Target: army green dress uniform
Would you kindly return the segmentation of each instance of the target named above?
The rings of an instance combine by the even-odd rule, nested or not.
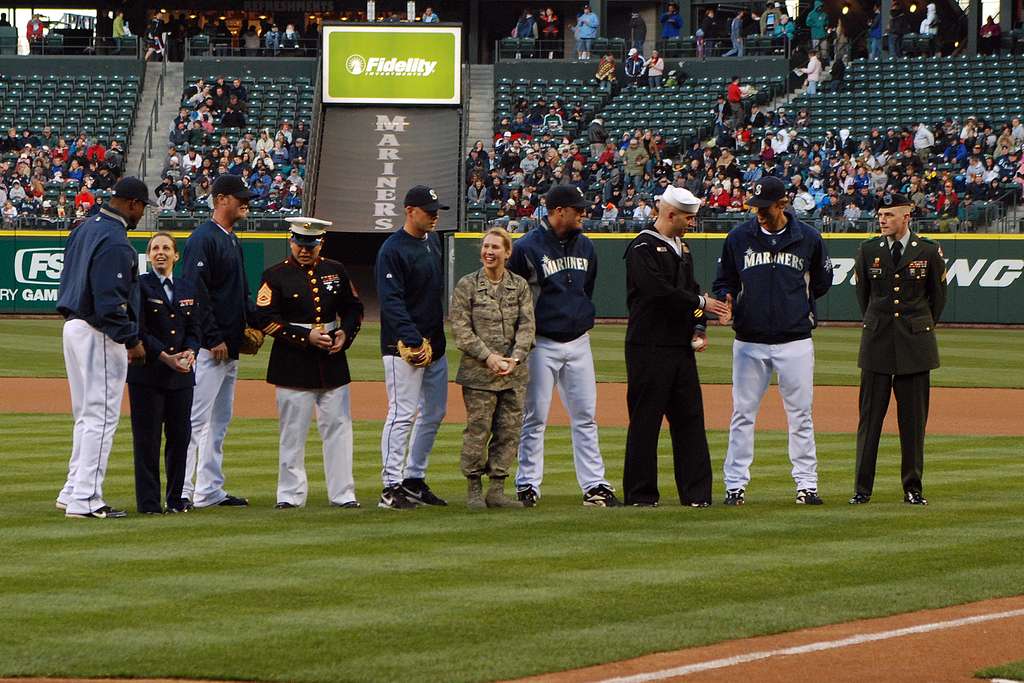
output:
[[[342,507],[357,507],[352,469],[353,438],[349,392],[350,374],[345,351],[351,346],[360,328],[364,309],[342,264],[322,257],[308,267],[302,266],[292,255],[264,271],[256,302],[260,325],[264,333],[275,337],[267,369],[267,382],[275,385],[280,427],[279,472],[277,499],[279,508],[299,507],[305,504],[308,488],[304,462],[306,440],[315,407],[322,441],[326,484],[330,503]],[[311,345],[308,338],[313,327],[318,327],[333,337],[341,330],[347,335],[342,350],[333,354]],[[315,225],[307,226],[293,224],[292,237],[297,243],[315,246],[325,231]]]
[[[885,236],[877,236],[861,243],[855,260],[856,292],[863,319],[863,328],[858,362],[861,372],[856,459],[856,494],[851,503],[867,502],[872,493],[880,435],[891,393],[895,393],[902,455],[901,473],[906,502],[923,504],[922,481],[925,429],[929,407],[930,371],[940,366],[935,327],[946,302],[945,263],[940,245],[908,230],[903,240],[896,242]],[[895,206],[903,198],[896,197],[889,206]]]
[[[503,497],[503,488],[510,466],[518,451],[526,383],[529,378],[527,358],[534,344],[535,324],[532,293],[526,279],[507,270],[499,283],[492,283],[481,269],[461,278],[454,291],[449,313],[453,337],[463,354],[455,381],[462,386],[467,415],[461,460],[463,474],[470,480],[471,489],[486,474],[491,480],[488,503]],[[508,376],[498,376],[487,367],[486,360],[491,353],[516,359],[519,363]]]

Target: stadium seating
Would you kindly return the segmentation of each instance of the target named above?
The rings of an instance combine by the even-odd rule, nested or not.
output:
[[[126,147],[134,121],[141,86],[137,76],[46,76],[13,74],[0,79],[0,129],[16,128],[20,130],[27,128],[37,132],[48,125],[58,135],[72,138],[83,132],[108,142],[116,139]]]
[[[520,79],[514,81],[504,78],[498,80],[495,85],[495,127],[503,117],[513,118],[513,103],[522,96],[532,103],[542,96],[549,102],[559,98],[564,104],[567,111],[579,104],[583,110],[586,124],[591,120],[610,98],[610,92],[605,84],[604,88],[596,79],[538,79],[534,80]],[[574,124],[568,123],[565,132],[575,135],[585,131],[585,124],[582,132]]]

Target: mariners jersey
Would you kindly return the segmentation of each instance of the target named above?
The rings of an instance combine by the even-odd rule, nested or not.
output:
[[[307,267],[301,266],[293,257],[264,271],[256,299],[256,317],[263,332],[275,338],[267,370],[267,381],[275,385],[294,388],[325,389],[335,388],[350,383],[350,375],[345,351],[353,342],[360,328],[364,308],[342,264],[328,259],[321,259]],[[308,339],[313,326],[323,326],[333,338],[336,334],[335,328],[345,331],[346,339],[341,352],[332,354],[310,345]]]
[[[514,242],[508,269],[524,278],[531,285],[535,307],[536,334],[563,343],[576,339],[594,327],[596,310],[592,300],[597,274],[597,257],[591,239],[577,230],[559,240],[545,217],[541,227],[533,230]]]
[[[815,300],[825,295],[832,284],[832,266],[823,241],[817,230],[803,223],[787,212],[787,226],[778,233],[768,235],[754,218],[733,228],[726,237],[713,289],[716,298],[724,299],[727,293],[733,296],[733,326],[738,340],[747,342],[777,344],[808,338],[817,324]]]
[[[939,368],[939,358],[935,328],[946,302],[947,287],[942,249],[938,244],[911,232],[904,252],[898,263],[894,263],[888,241],[884,236],[875,236],[860,245],[855,259],[856,293],[864,319],[858,364],[862,369],[885,374],[912,374]]]
[[[138,263],[137,253],[128,240],[126,219],[111,208],[104,207],[73,230],[66,244],[56,309],[67,319],[78,318],[104,333],[114,341],[133,348],[137,343],[140,302]]]

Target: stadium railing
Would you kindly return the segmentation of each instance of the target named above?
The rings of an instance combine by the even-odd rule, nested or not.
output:
[[[279,48],[275,50],[267,48],[262,45],[257,49],[251,50],[245,48],[241,38],[235,35],[227,39],[201,34],[186,39],[185,48],[186,58],[207,56],[222,57],[316,57],[320,54],[320,38],[303,38],[298,40],[298,47],[289,49]]]
[[[564,40],[538,40],[530,38],[521,39],[508,37],[495,42],[494,53],[498,61],[516,61],[524,59],[538,59],[542,60],[557,59],[576,59],[571,47],[568,51]],[[627,52],[626,42],[624,38],[594,38],[591,49],[592,61],[597,61],[607,53],[611,53],[619,63],[624,58]]]

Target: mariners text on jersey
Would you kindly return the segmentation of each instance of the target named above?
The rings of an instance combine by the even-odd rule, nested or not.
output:
[[[743,269],[759,266],[773,264],[784,265],[802,272],[804,269],[804,258],[792,253],[784,252],[774,252],[768,251],[756,252],[749,248],[744,254],[743,265]]]
[[[559,272],[566,270],[580,270],[586,272],[589,267],[589,259],[584,257],[568,256],[552,259],[544,255],[541,260],[542,270],[545,277],[550,277]]]

